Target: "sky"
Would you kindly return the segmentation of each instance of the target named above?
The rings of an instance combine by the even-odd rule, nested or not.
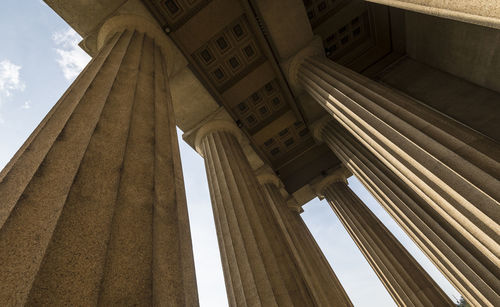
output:
[[[82,39],[56,14],[42,0],[0,0],[0,170],[4,167],[30,134],[89,61],[90,57],[76,45]],[[203,159],[181,139],[182,131],[178,130],[192,236],[200,304],[205,307],[220,307],[227,306],[227,301],[220,257]],[[334,270],[355,306],[396,306],[388,293],[327,203],[318,199],[314,199],[304,206],[303,218]],[[400,241],[451,298],[455,301],[460,295],[376,201],[355,178],[351,177],[348,184],[351,188]]]

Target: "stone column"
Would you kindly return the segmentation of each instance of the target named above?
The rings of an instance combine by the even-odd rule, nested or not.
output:
[[[331,175],[317,185],[318,195],[325,198],[380,279],[398,306],[455,306],[450,299],[382,223],[354,193],[348,186],[345,177],[341,175]]]
[[[315,306],[304,279],[296,263],[262,190],[249,164],[238,139],[241,133],[233,123],[224,121],[211,121],[203,126],[197,131],[195,144],[199,153],[204,157],[224,273],[229,302],[230,306]]]
[[[84,306],[139,305],[198,306],[198,301],[193,258],[182,173],[164,54],[155,36],[136,30],[116,30],[109,33],[102,48],[33,133],[0,176],[0,306],[32,305],[37,306]]]
[[[484,302],[495,302],[500,292],[500,284],[496,276],[500,276],[500,225],[500,202],[500,164],[497,159],[500,155],[500,145],[478,133],[412,99],[319,56],[313,56],[305,59],[298,69],[297,80],[300,85],[367,149],[431,207],[433,217],[447,225],[447,232],[458,240],[462,246],[466,246],[481,266],[475,270],[479,278],[486,282],[487,288],[481,291],[481,296],[488,297]],[[486,268],[486,272],[481,272],[482,268]]]
[[[473,305],[486,305],[495,303],[495,294],[481,276],[487,276],[493,281],[495,277],[478,260],[473,253],[474,251],[460,243],[460,237],[452,236],[453,228],[437,216],[432,206],[405,184],[401,179],[355,139],[351,134],[334,120],[325,115],[325,118],[315,124],[313,131],[316,138],[325,142],[339,158],[350,172],[356,176],[411,238],[465,298]],[[491,295],[492,301],[486,298],[484,294]]]
[[[294,199],[289,199],[288,203],[292,203],[291,207],[285,200],[279,189],[281,183],[277,177],[269,172],[259,173],[257,177],[264,189],[264,192],[272,209],[275,218],[278,222],[281,229],[294,255],[300,269],[316,302],[317,306],[353,306],[348,296],[317,243],[299,214],[304,210],[297,204],[293,205]]]

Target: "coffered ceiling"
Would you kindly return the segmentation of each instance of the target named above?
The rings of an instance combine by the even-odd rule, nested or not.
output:
[[[264,161],[268,162],[280,176],[289,192],[293,192],[325,170],[337,166],[340,161],[329,151],[315,143],[309,130],[296,106],[296,102],[289,88],[249,5],[246,1],[226,0],[198,1],[194,0],[144,0],[144,2],[163,27],[189,60],[191,68],[219,104],[224,106],[238,125],[248,136],[254,148]],[[312,172],[299,180],[292,178],[298,175],[289,170],[293,169],[298,170],[304,165],[304,158],[311,159],[307,165]],[[310,155],[311,150],[321,153],[321,159]]]
[[[252,7],[253,0],[142,0],[190,62],[190,67],[218,103],[224,107],[249,138],[255,150],[277,173],[285,184],[287,190],[292,193],[326,170],[337,166],[340,162],[326,146],[315,143],[303,117],[304,109],[297,102],[284,78],[271,47],[273,43],[263,34],[266,30],[258,11]],[[314,33],[323,38],[326,56],[357,71],[363,71],[391,52],[389,10],[385,7],[367,4],[361,0],[304,0],[304,9],[307,13]]]

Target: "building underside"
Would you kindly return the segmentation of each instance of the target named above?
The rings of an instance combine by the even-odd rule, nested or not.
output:
[[[79,44],[93,59],[0,174],[0,304],[5,305],[133,305],[198,306],[198,301],[182,174],[175,125],[184,132],[183,139],[204,157],[230,306],[353,306],[300,216],[301,206],[317,196],[327,200],[398,306],[449,306],[452,302],[389,231],[348,187],[346,179],[354,174],[470,304],[474,306],[500,306],[499,233],[500,209],[500,5],[496,1],[350,0],[141,0],[44,1],[85,39]]]

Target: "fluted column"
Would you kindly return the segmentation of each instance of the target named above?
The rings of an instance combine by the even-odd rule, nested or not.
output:
[[[336,180],[325,182],[318,188],[320,195],[324,196],[342,223],[397,304],[401,306],[455,306],[452,302],[432,279],[381,222],[355,194],[347,185],[345,178],[340,177]]]
[[[492,304],[498,300],[500,268],[499,224],[500,218],[500,181],[499,144],[431,109],[417,101],[385,87],[320,56],[308,57],[300,66],[297,77],[303,88],[367,149],[408,186],[432,208],[430,214],[444,226],[449,235],[455,237],[460,244],[468,249],[481,266],[471,267],[484,287],[475,295],[482,304]]]
[[[294,261],[293,256],[275,219],[272,211],[239,143],[237,136],[240,133],[232,123],[210,122],[198,131],[196,145],[201,155],[204,156],[221,256],[229,302],[230,306],[315,306],[304,279]]]
[[[448,233],[449,225],[437,216],[432,206],[418,195],[395,174],[354,138],[351,134],[332,119],[325,118],[314,128],[314,133],[317,138],[324,141],[339,158],[343,163],[363,184],[403,229],[462,295],[467,298],[468,302],[475,305],[488,305],[488,301],[484,295],[491,291],[486,282],[475,273],[479,272],[484,276],[495,278],[475,257],[472,250],[461,244],[458,238]]]
[[[0,306],[32,305],[37,306],[87,306],[138,305],[198,306],[198,301],[187,211],[176,131],[166,71],[165,56],[155,40],[147,33],[130,29],[111,32],[102,48],[29,138],[0,176]]]
[[[266,173],[258,175],[258,180],[262,184],[266,196],[272,209],[274,216],[283,232],[309,288],[318,306],[353,306],[348,296],[317,243],[304,222],[300,215],[300,207],[290,208],[278,188],[279,182],[278,178]]]

